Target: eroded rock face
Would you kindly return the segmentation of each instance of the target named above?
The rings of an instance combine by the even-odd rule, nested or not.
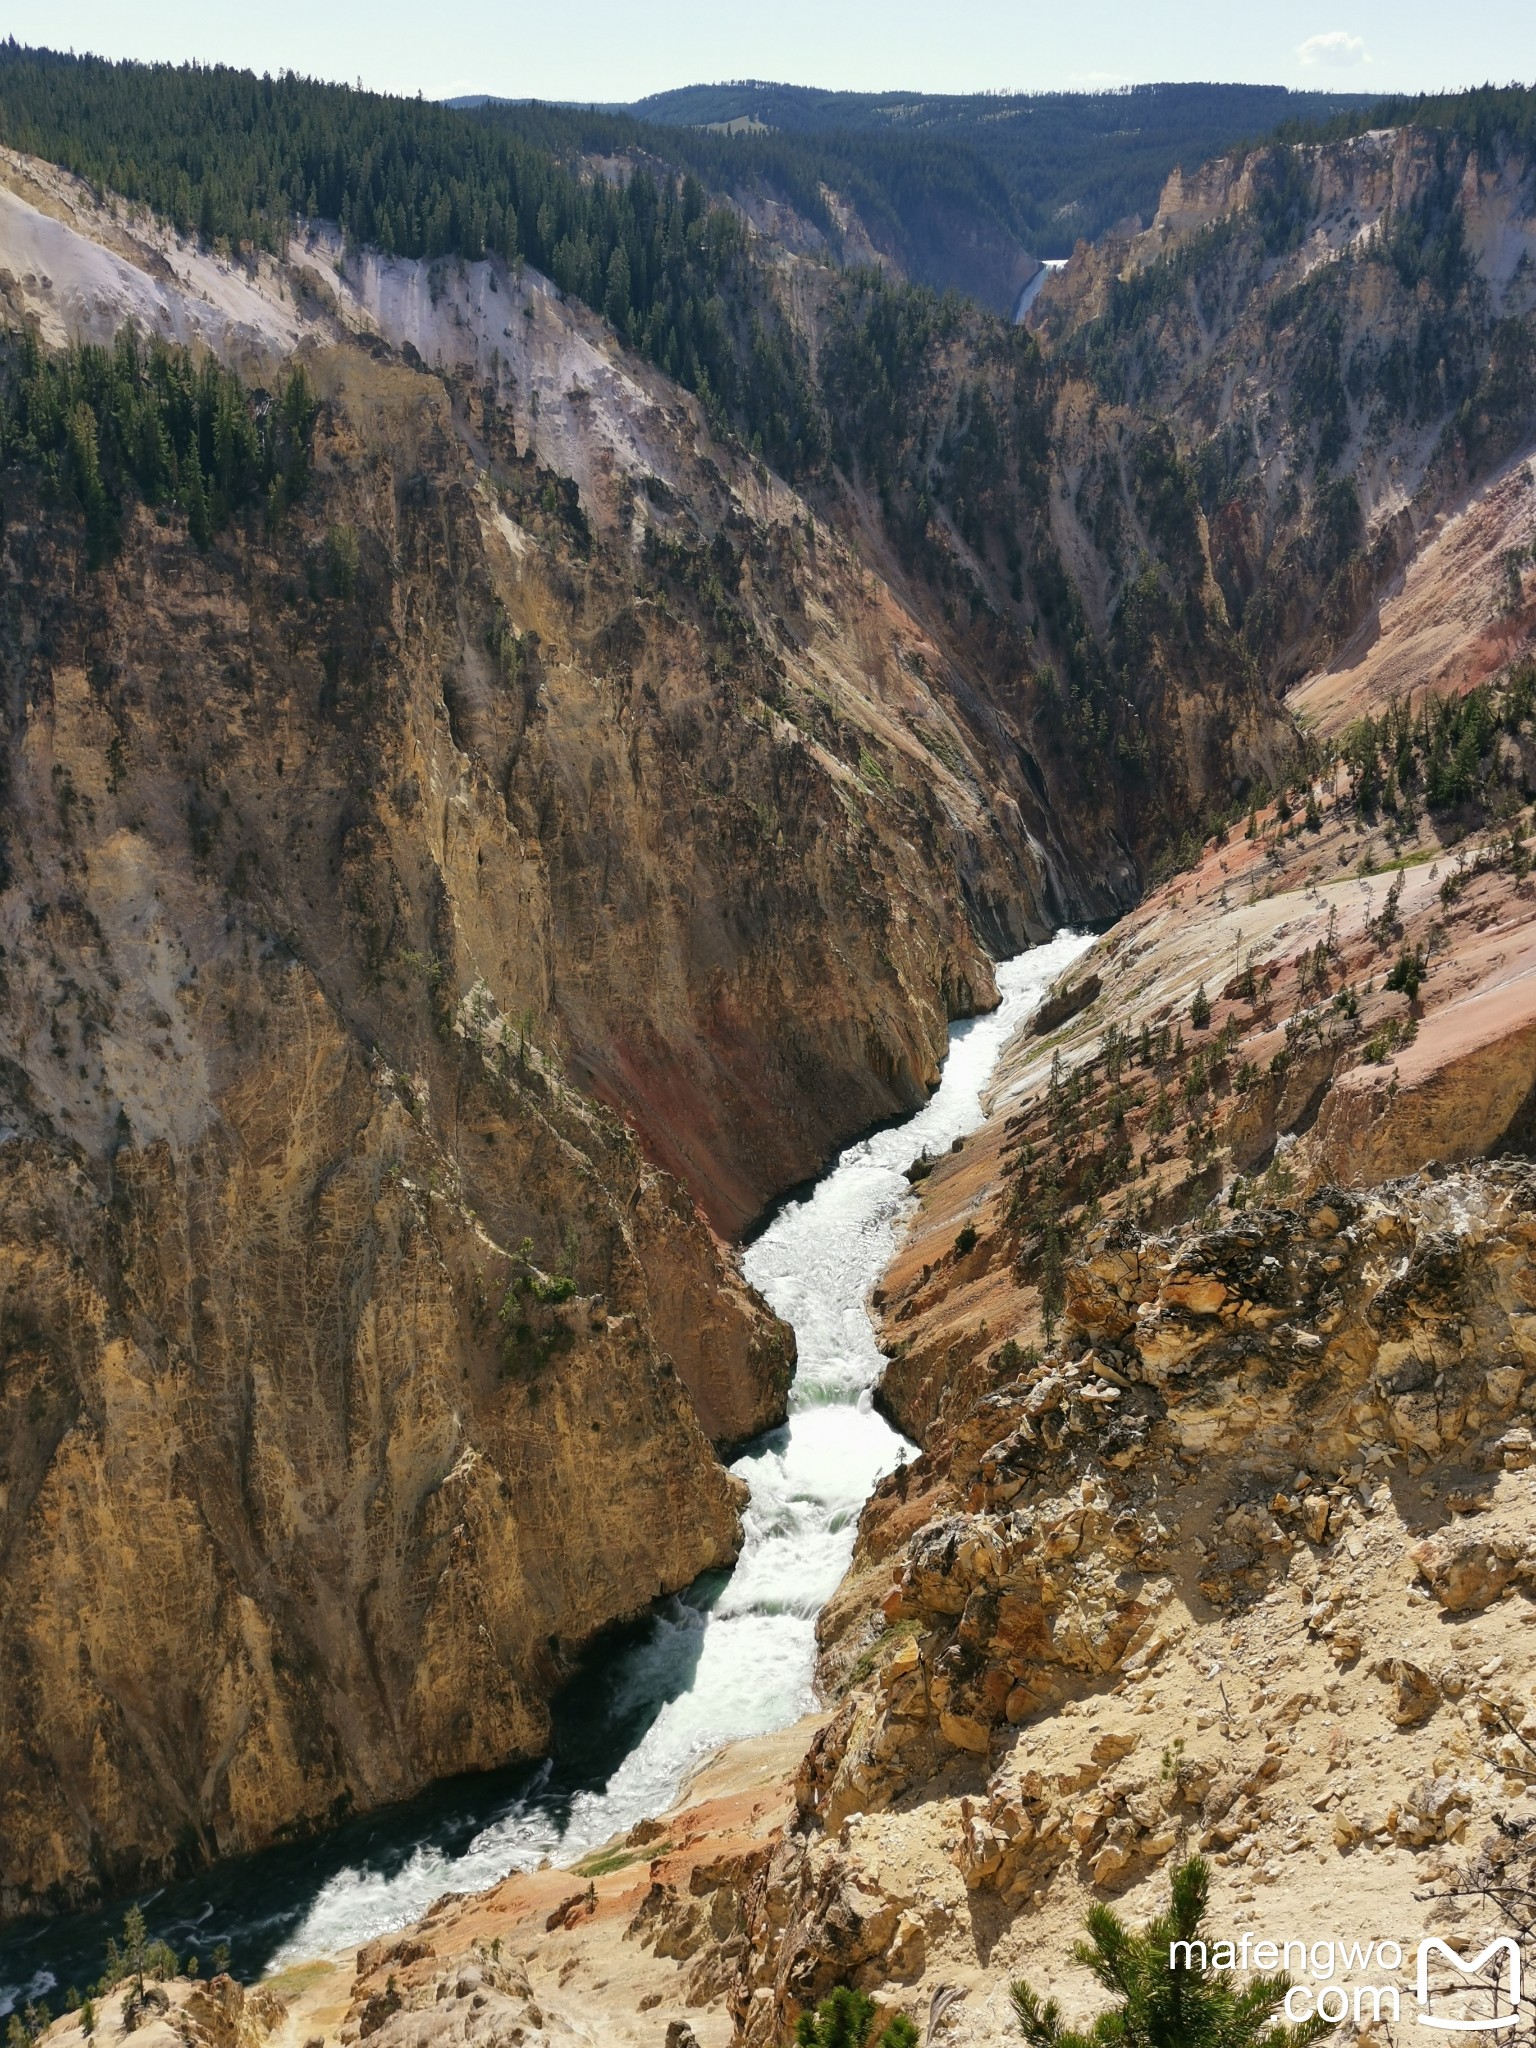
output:
[[[1514,1163],[1395,1185],[1367,1197],[1327,1190],[1301,1210],[1245,1212],[1217,1230],[1155,1239],[1124,1223],[1105,1229],[1068,1271],[1067,1339],[1060,1354],[976,1407],[954,1435],[949,1478],[968,1510],[927,1524],[911,1540],[883,1617],[918,1628],[883,1664],[879,1685],[823,1737],[822,1778],[808,1802],[826,1826],[887,1801],[950,1749],[985,1754],[996,1726],[1022,1721],[1075,1685],[1156,1650],[1156,1619],[1171,1589],[1157,1574],[1170,1531],[1151,1501],[1158,1479],[1207,1460],[1302,1478],[1277,1487],[1255,1478],[1230,1503],[1207,1549],[1200,1590],[1218,1605],[1260,1590],[1298,1543],[1325,1536],[1331,1512],[1328,1475],[1455,1453],[1495,1469],[1521,1449],[1522,1394],[1536,1361],[1536,1168]],[[1470,1566],[1452,1538],[1423,1544],[1419,1569],[1448,1609],[1484,1603],[1531,1568],[1523,1553]]]
[[[308,1072],[329,1063],[337,1085],[298,1120],[287,1113],[306,1071],[275,1060],[253,1105],[215,1099],[228,1121],[182,1156],[165,1143],[119,1153],[105,1186],[63,1175],[45,1146],[13,1140],[0,1210],[0,1264],[8,1313],[4,1637],[8,1687],[3,1802],[10,1900],[67,1895],[94,1876],[125,1882],[165,1866],[189,1840],[210,1855],[403,1794],[429,1777],[535,1752],[547,1736],[547,1697],[588,1635],[735,1553],[739,1490],[713,1457],[685,1389],[640,1312],[590,1293],[527,1311],[532,1335],[497,1352],[495,1302],[509,1262],[461,1203],[432,1190],[444,1160],[339,1037],[295,964],[294,1016],[271,1018],[270,1051],[303,1028]],[[471,1305],[491,1289],[482,1331]],[[548,1163],[543,1185],[568,1200]]]
[[[548,2043],[586,2039],[566,2015],[546,2010],[536,1998],[525,1968],[515,1961],[481,1953],[468,1956],[432,1981],[403,1993],[393,1988],[356,2001],[341,2032],[343,2042],[373,2041],[380,2048],[426,2048],[426,2044],[462,2044],[462,2048],[487,2048],[511,2040],[542,2048]],[[367,1966],[369,1950],[359,1954],[360,1975]]]
[[[178,529],[130,512],[122,554],[88,576],[68,520],[18,495],[6,503],[6,828],[0,895],[0,1250],[5,1426],[0,1445],[0,1902],[7,1911],[66,1904],[405,1795],[428,1780],[538,1750],[551,1697],[592,1634],[735,1554],[739,1491],[714,1456],[781,1416],[794,1349],[699,1211],[739,1220],[855,1123],[922,1096],[951,1014],[990,996],[990,973],[959,896],[912,843],[889,791],[859,808],[848,771],[721,673],[686,616],[638,631],[627,570],[596,546],[569,490],[506,445],[495,490],[474,481],[442,386],[395,363],[347,350],[314,366],[326,395],[310,492],[279,534],[230,530],[202,557]],[[333,535],[352,528],[356,575],[336,572]]]
[[[1139,389],[1186,452],[1206,457],[1219,438],[1240,431],[1246,451],[1206,500],[1210,570],[1262,667],[1287,685],[1328,667],[1427,530],[1446,495],[1530,444],[1529,395],[1497,368],[1506,335],[1530,332],[1536,221],[1529,157],[1517,149],[1481,150],[1405,124],[1316,146],[1241,148],[1194,171],[1173,171],[1152,224],[1081,248],[1034,302],[1029,323],[1052,350],[1067,348],[1132,279],[1193,277],[1194,291],[1148,292],[1122,344],[1140,369]],[[1477,423],[1453,439],[1424,438],[1382,371],[1391,351],[1411,342],[1427,304],[1422,283],[1399,277],[1386,254],[1395,233],[1421,234],[1438,192],[1452,193],[1479,309],[1459,335],[1458,375],[1477,393]],[[1321,347],[1335,367],[1327,458],[1280,427],[1306,413]],[[1487,627],[1487,617],[1442,618],[1441,646],[1420,649],[1392,680],[1394,691],[1422,689],[1451,646]],[[1347,478],[1353,531],[1309,590],[1309,566],[1321,563],[1325,478]],[[1253,487],[1282,444],[1298,480],[1309,465],[1319,493],[1306,511],[1299,493],[1284,510]],[[1280,190],[1300,205],[1306,229],[1282,252],[1266,224]],[[1440,303],[1467,304],[1458,278]],[[1327,700],[1330,683],[1323,677],[1308,710]],[[1297,547],[1288,528],[1296,516],[1307,540]]]
[[[87,2048],[98,2033],[124,2039],[130,2033],[147,2048],[260,2048],[283,2023],[287,2010],[284,2000],[264,1985],[247,1989],[226,1974],[208,1980],[146,1977],[142,1999],[136,1979],[130,1978],[94,2002],[92,2024],[87,2027],[83,2010],[64,2014],[41,2036],[54,2048]]]
[[[1298,1208],[1244,1212],[1219,1228],[1152,1235],[1123,1222],[1101,1229],[1067,1271],[1066,1333],[1060,1347],[983,1401],[906,1477],[886,1481],[866,1512],[850,1588],[887,1586],[847,1699],[813,1743],[796,1783],[798,1816],[749,1898],[749,1952],[732,1999],[747,2040],[764,2042],[833,1981],[903,1982],[885,1956],[906,1902],[882,1878],[882,1828],[911,1851],[924,1809],[959,1810],[946,1842],[968,1892],[988,1892],[1010,1913],[1038,1910],[1060,1871],[1088,1890],[1123,1889],[1181,1847],[1277,1874],[1275,1843],[1313,1837],[1274,1788],[1299,1768],[1292,1746],[1301,1717],[1341,1706],[1344,1671],[1375,1725],[1426,1738],[1416,1778],[1373,1806],[1359,1797],[1391,1780],[1342,1778],[1310,1799],[1339,1854],[1367,1841],[1421,1850],[1462,1841],[1471,1812],[1487,1810],[1489,1771],[1447,1723],[1476,1690],[1482,1727],[1505,1730],[1510,1769],[1524,1708],[1498,1692],[1501,1655],[1472,1676],[1467,1643],[1425,1651],[1384,1620],[1423,1608],[1465,1616],[1536,1580],[1536,1554],[1518,1518],[1458,1519],[1489,1507],[1494,1479],[1531,1461],[1529,1390],[1536,1363],[1536,1167],[1504,1162],[1416,1177],[1363,1195],[1327,1189]],[[1215,1630],[1246,1631],[1248,1614],[1280,1601],[1295,1611],[1296,1651],[1270,1645],[1251,1702],[1227,1697],[1231,1647]],[[1162,1721],[1159,1746],[1136,1723],[1175,1660],[1204,1688],[1210,1710]],[[1362,1510],[1424,1534],[1376,1550],[1391,1589],[1365,1599]],[[828,1675],[847,1673],[853,1595],[830,1613]],[[902,1532],[899,1503],[923,1497],[937,1510],[912,1534]],[[1351,1746],[1332,1721],[1321,1771],[1341,1771]]]
[[[882,1341],[890,1359],[877,1396],[893,1422],[922,1445],[935,1444],[1008,1375],[999,1342],[1038,1343],[1049,1210],[1059,1244],[1076,1250],[1092,1216],[1129,1218],[1142,1229],[1167,1229],[1214,1203],[1239,1211],[1338,1186],[1356,1193],[1438,1163],[1531,1153],[1536,1062],[1536,924],[1522,824],[1488,823],[1476,841],[1445,815],[1415,814],[1413,857],[1348,790],[1343,772],[1322,780],[1313,822],[1255,811],[1252,831],[1213,839],[1196,866],[1152,894],[1087,956],[1100,994],[1039,1044],[1023,1035],[1004,1051],[992,1088],[996,1112],[956,1158],[943,1157],[922,1180],[922,1211],[881,1292]],[[1374,860],[1378,846],[1405,863],[1379,883],[1343,871]],[[1435,963],[1415,995],[1398,986],[1397,959]],[[1527,780],[1527,728],[1494,765]],[[1202,988],[1210,1015],[1195,1026]]]

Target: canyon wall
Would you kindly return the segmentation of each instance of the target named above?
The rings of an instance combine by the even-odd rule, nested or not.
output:
[[[1443,201],[1490,229],[1449,279],[1339,261],[1327,224],[1276,253],[1250,187],[1179,196],[1156,256],[1230,214],[1230,300],[1214,321],[1194,273],[1109,337],[1068,317],[1050,347],[948,312],[884,355],[880,290],[783,265],[776,277],[822,367],[838,462],[798,493],[544,279],[494,263],[401,262],[315,227],[283,256],[231,261],[11,154],[0,168],[0,296],[52,346],[138,324],[215,350],[264,392],[297,356],[319,395],[309,490],[279,518],[245,513],[199,549],[180,510],[125,506],[121,549],[95,564],[68,496],[16,463],[5,488],[0,1029],[5,1438],[0,1486],[0,1901],[8,1911],[74,1904],[541,1747],[552,1696],[595,1634],[734,1554],[738,1494],[716,1458],[783,1414],[792,1340],[741,1280],[726,1241],[856,1130],[924,1099],[956,1018],[993,1000],[990,957],[1136,901],[1146,858],[1280,768],[1292,736],[1271,690],[1346,647],[1430,518],[1523,442],[1529,314],[1524,168],[1401,183],[1426,236]],[[1337,787],[1317,790],[1315,840],[1266,811],[1243,849],[1215,846],[1104,948],[1108,997],[1009,1068],[1020,1097],[930,1180],[927,1231],[888,1283],[889,1409],[937,1455],[1040,1333],[1036,1144],[1055,1051],[1106,1110],[1068,1203],[1113,1208],[1109,1151],[1147,1232],[1195,1214],[1232,1169],[1276,1198],[1341,1176],[1370,1120],[1372,1176],[1414,1166],[1412,1005],[1383,983],[1392,951],[1442,924],[1431,846],[1391,906],[1347,898],[1358,824]],[[1173,1021],[1202,979],[1255,1067],[1157,1050],[1144,1100],[1113,1111],[1105,1024]],[[1450,996],[1509,982],[1499,837],[1490,829],[1448,920],[1493,925],[1495,942],[1430,980],[1420,1057]],[[1359,355],[1382,433],[1338,339],[1404,342],[1413,295],[1465,313],[1442,385],[1397,395],[1386,356]],[[1524,997],[1501,997],[1498,1092],[1466,1150],[1523,1129]],[[867,1553],[828,1627],[829,1654],[885,1656]],[[745,1991],[783,2017],[794,1998],[766,1944]],[[1193,1104],[1182,1140],[1151,1128],[1152,1084]],[[1261,996],[1302,964],[1292,1033]],[[1336,312],[1313,413],[1300,367]],[[930,1496],[921,1476],[897,1518],[910,1537]],[[1259,387],[1274,370],[1291,409],[1278,425]],[[1359,186],[1306,201],[1346,219]],[[1269,976],[1226,987],[1257,944]]]
[[[198,549],[181,512],[125,506],[121,548],[93,566],[74,510],[24,465],[8,472],[4,514],[4,824],[0,900],[0,1114],[5,1426],[0,1454],[0,1739],[6,1912],[62,1907],[274,1840],[545,1746],[551,1698],[593,1636],[735,1555],[739,1491],[715,1456],[782,1417],[794,1340],[742,1281],[724,1239],[859,1127],[924,1099],[955,1017],[993,1000],[988,952],[1048,928],[1047,899],[1110,901],[1031,795],[1033,822],[987,769],[956,678],[918,616],[759,464],[713,442],[697,408],[534,278],[432,277],[424,264],[328,286],[312,263],[229,265],[96,201],[62,175],[7,159],[3,292],[47,340],[114,333],[124,316],[214,347],[260,382],[302,350],[319,402],[307,492],[277,523],[250,513]],[[466,292],[518,326],[517,367],[481,355]],[[466,346],[429,371],[432,319]]]

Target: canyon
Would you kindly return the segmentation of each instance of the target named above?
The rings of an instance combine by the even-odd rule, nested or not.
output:
[[[879,355],[886,290],[769,243],[761,257],[825,376],[836,477],[789,482],[531,268],[361,251],[324,223],[238,262],[16,151],[0,162],[0,296],[49,347],[143,329],[209,349],[260,386],[298,358],[316,396],[309,487],[282,519],[191,542],[180,514],[131,504],[114,558],[91,567],[68,509],[24,468],[4,491],[5,836],[0,915],[0,1227],[6,1411],[0,1479],[0,1906],[27,1915],[128,1892],[548,1748],[558,1694],[605,1631],[738,1557],[747,1489],[724,1462],[786,1418],[796,1343],[736,1246],[766,1209],[869,1127],[922,1112],[958,1021],[997,1005],[999,962],[1076,923],[1099,933],[998,1053],[979,1127],[910,1165],[909,1225],[869,1301],[886,1362],[874,1403],[916,1452],[879,1478],[817,1625],[817,1710],[704,1758],[673,1801],[562,1868],[530,1870],[253,1988],[176,1979],[105,2021],[223,2048],[465,2040],[776,2043],[838,1983],[968,2043],[1008,2038],[1010,1974],[1092,2010],[1069,1948],[1093,1899],[1144,1918],[1185,1853],[1208,1854],[1222,1926],[1257,1925],[1263,1907],[1487,1938],[1489,1842],[1524,1841],[1531,1758],[1536,979],[1530,828],[1536,505],[1530,365],[1536,236],[1529,157],[1407,128],[1247,152],[1171,180],[1151,228],[1079,249],[1006,344],[962,311]],[[1452,218],[1454,262],[1411,255]]]
[[[906,601],[762,467],[714,443],[698,409],[538,280],[365,261],[349,287],[321,236],[287,267],[221,265],[40,164],[10,157],[3,195],[7,312],[51,341],[113,336],[123,319],[218,348],[251,374],[302,347],[319,401],[310,492],[278,534],[197,548],[142,506],[82,603],[74,534],[36,490],[7,499],[6,1227],[7,1385],[4,1770],[7,1910],[69,1904],[291,1834],[546,1743],[549,1701],[586,1641],[736,1554],[738,1495],[713,1457],[783,1417],[789,1335],[742,1283],[721,1241],[852,1132],[925,1096],[952,1017],[996,1000],[989,957],[1045,933],[1063,903],[1101,912],[1132,887],[1130,864],[1069,847],[1021,768],[999,787],[983,742],[997,721]],[[582,1474],[595,1453],[619,1521],[607,1526]]]

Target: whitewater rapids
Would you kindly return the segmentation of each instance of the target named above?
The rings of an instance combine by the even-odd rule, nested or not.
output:
[[[410,1923],[442,1892],[484,1889],[516,1869],[575,1862],[641,1818],[668,1808],[691,1768],[724,1743],[786,1727],[814,1705],[815,1619],[849,1566],[859,1510],[876,1482],[908,1449],[871,1405],[883,1361],[866,1306],[915,1202],[903,1172],[922,1153],[939,1154],[982,1121],[981,1097],[1003,1047],[1087,939],[1068,933],[998,968],[999,1008],[954,1027],[939,1087],[922,1110],[849,1146],[804,1198],[788,1202],[744,1253],[745,1274],[796,1332],[798,1359],[787,1424],[750,1447],[731,1468],[750,1486],[743,1550],[735,1568],[666,1603],[612,1673],[610,1712],[645,1729],[602,1787],[555,1800],[550,1777],[539,1778],[457,1852],[424,1843],[388,1869],[349,1866],[329,1876],[272,1957],[271,1967],[340,1950]]]

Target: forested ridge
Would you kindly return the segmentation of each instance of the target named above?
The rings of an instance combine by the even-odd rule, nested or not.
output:
[[[704,136],[700,138],[742,165],[773,163],[799,150],[869,167],[870,174],[889,186],[888,164],[899,162],[903,179],[935,183],[960,156],[973,164],[972,174],[1037,256],[1066,257],[1079,238],[1092,239],[1128,216],[1151,216],[1164,180],[1176,164],[1188,170],[1244,140],[1253,140],[1288,122],[1295,129],[1327,118],[1354,119],[1371,103],[1361,94],[1288,91],[1282,87],[1196,83],[1151,84],[1104,92],[928,94],[918,92],[852,93],[747,81],[728,85],[690,87],[652,96],[627,110],[644,120],[682,126],[751,118],[780,132],[773,135]]]
[[[151,206],[185,233],[268,247],[306,216],[336,220],[357,239],[406,256],[523,257],[605,311],[614,246],[623,241],[640,348],[660,363],[676,327],[677,357],[666,366],[697,390],[726,376],[716,334],[689,335],[686,299],[733,298],[717,247],[685,284],[670,276],[655,322],[655,252],[643,252],[647,224],[617,233],[579,160],[596,153],[648,164],[662,183],[691,172],[709,191],[782,200],[822,232],[835,258],[845,249],[833,192],[854,208],[859,222],[914,280],[972,291],[998,311],[1010,310],[1030,252],[1059,255],[1129,212],[1148,211],[1174,162],[1194,163],[1277,120],[1335,111],[1343,96],[1289,94],[1274,88],[1160,87],[1124,94],[876,98],[761,87],[776,132],[730,135],[708,129],[742,88],[690,88],[625,111],[489,102],[471,112],[283,75],[265,78],[231,68],[125,65],[0,44],[0,138]],[[797,409],[782,390],[774,408],[787,418]]]
[[[1512,84],[1503,87],[1485,86],[1460,93],[1392,96],[1340,111],[1327,119],[1280,123],[1275,132],[1277,140],[1308,142],[1337,140],[1372,130],[1409,124],[1448,132],[1479,151],[1529,148],[1536,139],[1536,89]]]
[[[823,234],[833,255],[844,255],[844,232],[830,194],[853,206],[860,223],[915,279],[941,285],[949,280],[932,242],[942,222],[989,239],[1000,249],[1025,250],[1027,233],[1013,194],[992,165],[961,139],[878,132],[722,134],[705,127],[657,126],[620,111],[491,101],[472,109],[476,119],[524,137],[562,158],[595,154],[667,159],[699,177],[710,190],[749,198],[756,193],[787,204]]]
[[[434,103],[397,99],[284,74],[276,79],[226,67],[119,64],[23,48],[0,43],[0,140],[147,207],[211,247],[280,249],[305,219],[334,220],[352,240],[407,257],[525,260],[611,320],[632,346],[702,397],[712,413],[793,474],[820,459],[820,426],[797,345],[754,276],[740,218],[710,202],[699,180],[639,168],[623,184],[588,179],[503,126],[478,122]]]
[[[1106,312],[1051,347],[957,297],[867,271],[831,276],[816,303],[817,361],[780,306],[768,245],[708,193],[740,139],[703,133],[679,139],[672,159],[653,157],[630,116],[530,106],[466,113],[286,76],[275,79],[219,68],[118,65],[19,49],[0,45],[0,137],[145,204],[212,245],[278,247],[307,217],[339,220],[349,240],[414,257],[528,261],[607,318],[630,345],[700,396],[711,417],[834,511],[845,479],[871,495],[901,561],[934,590],[973,659],[1026,679],[1064,758],[1113,758],[1134,781],[1147,773],[1146,695],[1178,670],[1255,678],[1301,650],[1317,607],[1344,622],[1361,574],[1361,517],[1347,459],[1368,417],[1386,425],[1468,412],[1468,459],[1475,469],[1521,407],[1501,395],[1526,341],[1486,331],[1457,214],[1457,148],[1512,148],[1530,124],[1531,93],[1483,93],[1421,104],[1446,163],[1379,245],[1278,295],[1263,280],[1307,231],[1315,201],[1302,150],[1269,148],[1255,201],[1111,289]],[[1171,420],[1187,297],[1194,284],[1233,320],[1251,292],[1287,374],[1295,483],[1272,534],[1255,542],[1268,566],[1231,565],[1226,530],[1248,518],[1262,425],[1241,419],[1187,447]],[[1122,417],[1075,487],[1074,505],[1104,576],[1091,610],[1056,529],[1057,394],[1081,370]],[[1345,348],[1345,295],[1360,264],[1386,264],[1415,308],[1416,335],[1363,334]],[[798,177],[812,160],[770,135],[747,139]],[[1208,603],[1201,517],[1218,529],[1211,552],[1226,607]],[[811,214],[823,201],[808,186],[792,196]],[[1494,400],[1497,432],[1472,444]],[[79,483],[66,436],[55,457]]]

